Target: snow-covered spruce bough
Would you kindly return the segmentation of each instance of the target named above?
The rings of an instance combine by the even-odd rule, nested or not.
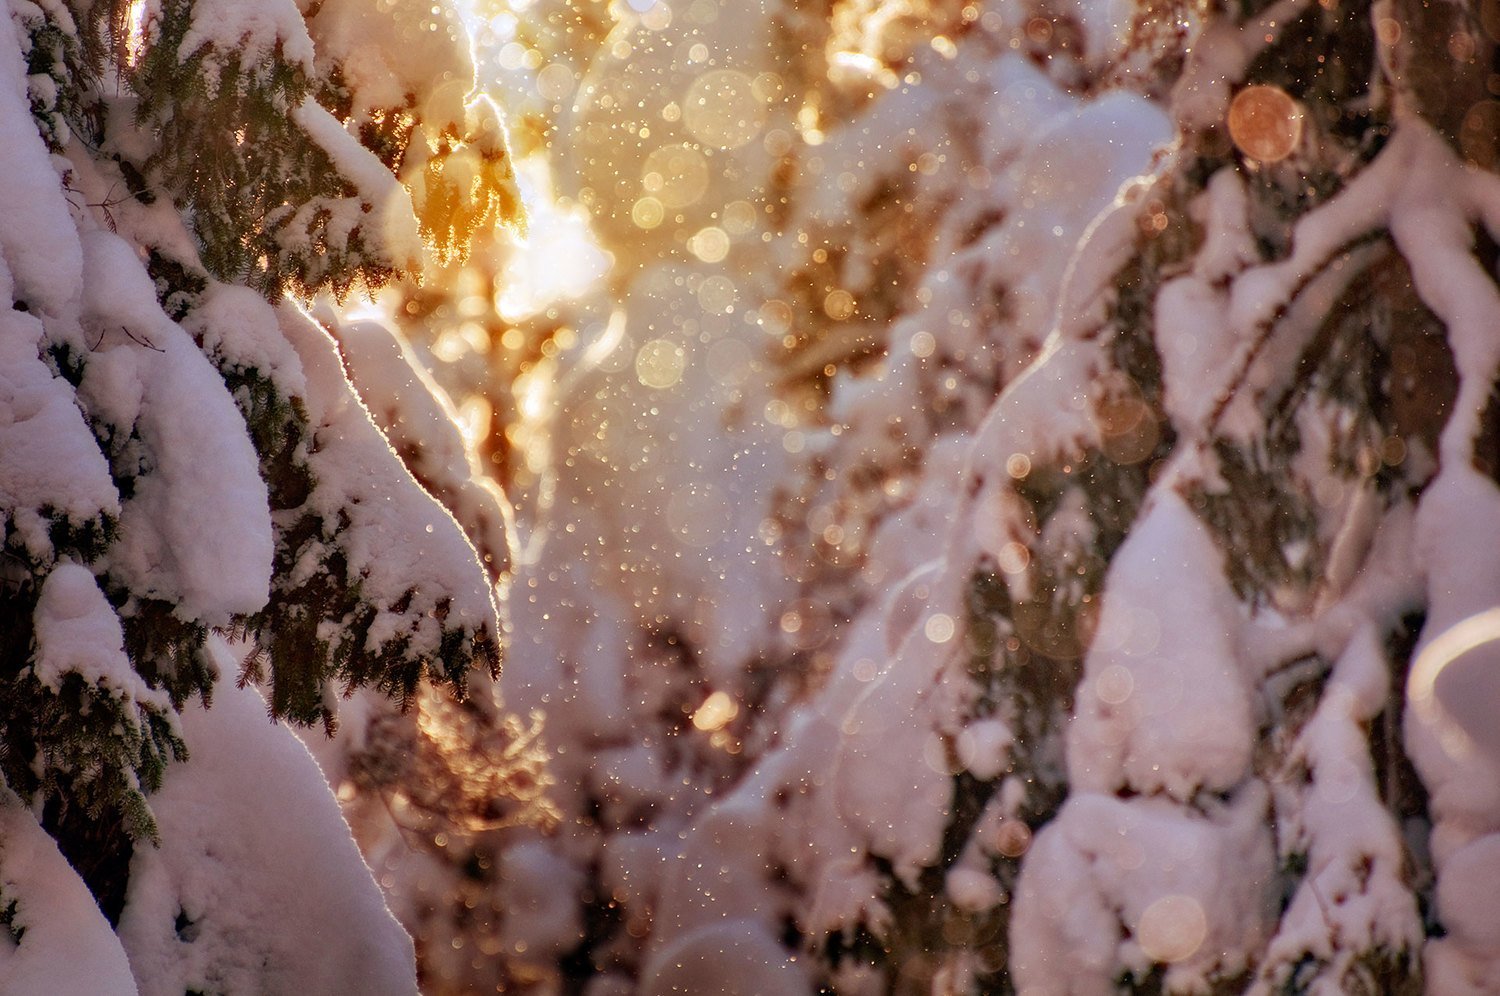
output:
[[[852,0],[832,6],[852,43],[801,4],[746,4],[723,22],[621,23],[588,72],[576,120],[629,129],[599,106],[620,61],[690,75],[681,52],[700,42],[746,75],[774,71],[786,85],[765,126],[798,133],[772,177],[756,174],[757,145],[729,161],[773,192],[772,252],[793,264],[781,287],[759,267],[663,266],[634,278],[618,302],[635,344],[677,327],[691,378],[698,334],[733,342],[740,329],[692,303],[692,288],[727,274],[783,348],[780,372],[754,369],[712,415],[685,389],[641,391],[631,371],[587,379],[565,408],[559,455],[587,454],[586,469],[559,483],[558,547],[581,555],[536,568],[529,617],[567,609],[567,634],[522,628],[512,666],[522,695],[551,696],[570,834],[511,849],[512,888],[538,915],[513,929],[538,971],[598,973],[619,989],[709,986],[727,975],[768,991],[954,991],[1487,992],[1496,988],[1500,772],[1465,704],[1494,704],[1483,645],[1450,665],[1448,693],[1424,681],[1452,626],[1500,602],[1493,550],[1497,197],[1491,96],[1494,20],[1477,4],[1144,4],[1128,27],[1112,5],[892,5]],[[744,753],[715,769],[685,747],[677,703],[641,693],[640,672],[734,693],[745,706],[732,732]],[[1232,97],[1256,83],[1289,95],[1303,130],[1284,160],[1255,160],[1225,128]],[[721,466],[720,447],[734,451],[743,546],[787,554],[719,562],[671,523],[717,512],[702,468]],[[652,142],[594,143],[581,128],[565,161],[630,178]],[[666,437],[674,412],[694,427],[667,455],[646,454],[629,430],[595,443],[600,414]],[[609,250],[631,257],[628,197],[600,228]],[[680,140],[636,88],[628,105],[664,143]],[[614,473],[630,490],[625,515],[589,489]],[[703,590],[736,592],[694,614]],[[557,881],[572,881],[577,902],[557,901]],[[764,24],[806,32],[765,41]],[[828,307],[836,287],[860,307]]]
[[[424,240],[442,253],[462,253],[478,225],[515,219],[518,205],[497,114],[485,99],[465,104],[474,76],[460,26],[447,9],[333,0],[327,2],[14,0],[0,19],[0,278],[11,305],[0,323],[0,517],[4,542],[0,611],[0,922],[0,987],[8,993],[412,991],[412,944],[388,914],[316,767],[292,734],[263,716],[333,726],[341,694],[366,685],[406,703],[427,676],[463,694],[473,669],[493,675],[501,662],[493,587],[462,530],[402,466],[347,381],[336,338],[290,298],[376,286],[421,267]]]

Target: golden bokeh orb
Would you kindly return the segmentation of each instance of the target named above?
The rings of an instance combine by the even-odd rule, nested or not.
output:
[[[1231,139],[1242,153],[1261,162],[1275,162],[1288,158],[1300,143],[1303,127],[1303,114],[1295,100],[1281,88],[1268,85],[1252,85],[1241,90],[1232,101],[1228,113],[1228,126]]]

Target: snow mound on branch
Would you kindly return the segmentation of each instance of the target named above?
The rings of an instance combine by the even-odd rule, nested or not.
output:
[[[1087,658],[1068,739],[1069,778],[1075,790],[1104,792],[1127,788],[1144,793],[1163,791],[1179,801],[1189,801],[1201,789],[1221,791],[1236,787],[1248,772],[1255,736],[1249,682],[1236,656],[1242,614],[1223,576],[1223,556],[1204,526],[1173,489],[1161,489],[1144,512],[1110,566],[1100,624]]]
[[[365,0],[325,0],[308,16],[308,28],[315,42],[320,73],[337,66],[354,101],[349,115],[359,122],[375,111],[410,106],[424,123],[436,127],[448,122],[461,129],[464,119],[464,98],[474,86],[475,73],[470,46],[453,42],[464,37],[464,29],[450,0],[419,3],[371,4]]]
[[[1264,823],[1267,799],[1265,788],[1253,781],[1228,804],[1204,816],[1163,798],[1138,797],[1127,799],[1081,791],[1068,798],[1058,815],[1037,834],[1018,882],[1011,933],[1011,970],[1018,991],[1043,996],[1114,994],[1119,965],[1144,980],[1154,962],[1167,964],[1164,992],[1206,991],[1213,977],[1233,978],[1250,965],[1274,919],[1275,868],[1270,830]]]
[[[148,704],[164,714],[171,714],[171,702],[166,692],[150,688],[131,666],[123,648],[124,638],[119,619],[89,569],[75,564],[66,563],[59,565],[45,578],[34,615],[36,651],[32,665],[43,686],[59,692],[66,674],[77,673],[86,683],[109,689],[112,694],[130,703]]]
[[[357,227],[368,224],[382,235],[377,244],[391,267],[397,271],[421,273],[424,251],[410,194],[377,156],[358,141],[341,122],[312,98],[308,98],[291,111],[292,118],[328,157],[336,170],[354,185],[358,197],[326,202],[322,205],[334,215],[329,230],[342,241]]]
[[[444,628],[494,632],[495,597],[478,565],[477,554],[452,516],[417,484],[399,463],[345,376],[336,346],[327,332],[294,306],[284,305],[277,309],[281,330],[297,351],[313,394],[308,399],[308,415],[315,439],[311,465],[316,481],[309,503],[331,524],[346,510],[350,518],[344,541],[349,579],[358,581],[363,599],[384,609],[369,628],[368,647],[373,653],[394,640],[406,639],[410,654],[439,657]],[[378,479],[370,474],[370,467],[392,467]],[[416,531],[425,530],[425,542],[410,541]],[[453,583],[460,575],[467,583]]]
[[[506,496],[488,476],[458,427],[458,414],[450,398],[419,363],[403,336],[374,321],[338,323],[334,315],[320,316],[335,335],[352,380],[360,396],[393,447],[421,483],[451,511],[494,574],[506,570],[510,563],[511,512]]]
[[[225,680],[217,686],[211,712],[194,702],[180,719],[192,762],[170,767],[161,790],[152,797],[160,832],[160,847],[139,847],[132,862],[129,891],[118,932],[145,996],[176,996],[184,991],[414,994],[415,965],[411,941],[389,912],[312,757],[289,729],[267,722],[265,702],[256,691]],[[224,642],[212,637],[210,647],[222,674],[234,674],[238,663]]]
[[[32,119],[21,43],[15,34],[20,28],[9,15],[0,26],[0,133],[7,137],[0,147],[0,213],[6,223],[0,226],[0,253],[9,272],[0,290],[27,304],[33,311],[51,317],[64,317],[72,311],[83,264],[62,182]]]
[[[285,397],[304,397],[307,391],[306,382],[296,352],[279,332],[273,306],[259,294],[248,288],[214,282],[205,290],[198,305],[184,319],[183,326],[199,343],[205,353],[218,359],[229,369],[255,370],[269,378]]]
[[[0,789],[0,902],[0,914],[10,905],[8,929],[0,930],[0,988],[9,996],[134,996],[137,991],[124,950],[90,892],[33,816],[9,790]]]
[[[0,450],[6,457],[0,464],[0,511],[33,555],[44,558],[53,551],[45,509],[78,524],[120,514],[118,495],[98,444],[74,403],[71,388],[51,373],[38,355],[42,326],[35,318],[14,312],[0,313]]]
[[[191,24],[179,45],[178,58],[182,63],[209,48],[209,60],[223,59],[222,53],[234,53],[242,67],[266,63],[275,55],[311,74],[313,68],[313,44],[295,0],[258,0],[254,3],[245,3],[240,0],[194,0]]]
[[[127,435],[133,428],[144,448],[142,472],[122,512],[120,539],[111,552],[111,567],[133,591],[176,604],[181,616],[226,626],[234,615],[256,612],[267,602],[273,545],[267,490],[242,418],[219,375],[187,333],[162,312],[136,250],[115,234],[97,229],[84,234],[85,290],[82,313],[83,337],[97,337],[79,394],[88,400],[91,413]]]

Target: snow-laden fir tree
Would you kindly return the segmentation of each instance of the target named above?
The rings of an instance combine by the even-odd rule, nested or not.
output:
[[[1485,716],[1493,712],[1494,456],[1497,86],[1494,5],[893,3],[735,5],[665,0],[631,5],[590,63],[553,150],[618,260],[616,353],[583,342],[557,417],[558,506],[535,526],[555,555],[523,570],[512,694],[550,710],[564,829],[508,847],[506,897],[532,915],[504,935],[543,986],[589,981],[598,991],[1079,992],[1490,992],[1496,987],[1500,771]],[[691,118],[701,79],[736,72],[768,98],[717,131]],[[717,490],[734,475],[734,512]]]
[[[0,282],[12,302],[0,329],[0,521],[3,525],[0,754],[4,829],[0,836],[0,987],[9,992],[410,991],[410,943],[390,919],[306,750],[264,716],[334,728],[341,697],[362,686],[409,704],[427,677],[462,695],[472,671],[497,672],[500,634],[492,585],[459,525],[407,472],[348,383],[338,341],[289,298],[375,287],[421,267],[425,242],[440,255],[464,253],[479,227],[517,218],[518,202],[496,108],[470,96],[474,75],[460,23],[446,7],[333,2],[15,0],[0,19]],[[462,506],[470,469],[460,458],[423,470]],[[474,498],[465,520],[487,526],[499,505]]]

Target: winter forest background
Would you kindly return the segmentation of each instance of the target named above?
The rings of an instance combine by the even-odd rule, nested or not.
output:
[[[0,56],[0,416],[0,994],[537,993],[1497,994],[1500,980],[1500,3],[1489,0],[345,0],[6,0]]]

